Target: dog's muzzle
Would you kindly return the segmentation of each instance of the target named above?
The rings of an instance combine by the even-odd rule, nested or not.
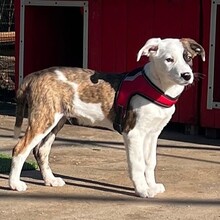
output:
[[[185,73],[181,73],[181,77],[186,81],[189,81],[190,80],[192,76],[191,73],[187,72],[183,72]]]

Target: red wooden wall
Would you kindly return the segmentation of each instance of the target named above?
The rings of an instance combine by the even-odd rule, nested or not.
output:
[[[220,128],[220,109],[215,109],[209,110],[207,109],[207,105],[208,73],[208,61],[209,57],[210,29],[211,5],[211,1],[202,1],[203,3],[202,7],[203,19],[203,44],[206,49],[206,54],[207,60],[203,65],[203,72],[205,76],[202,81],[202,96],[200,108],[200,124],[202,127],[209,128]],[[220,66],[219,62],[220,58],[220,40],[219,42],[220,36],[220,9],[219,11],[220,6],[218,6],[217,17],[216,32],[215,61],[215,66],[214,70],[215,74],[214,81],[214,101],[216,101],[220,102],[220,92],[219,88],[220,80]]]
[[[71,65],[76,66],[82,66],[82,58],[83,54],[81,49],[83,44],[83,16],[79,8],[73,7],[49,7],[43,6],[39,7],[33,6],[26,6],[25,11],[25,30],[24,37],[25,35],[24,44],[24,76],[32,72],[51,66],[58,66],[62,65],[69,66]]]
[[[138,51],[149,38],[156,37],[164,38],[169,37],[179,38],[184,37],[190,37],[201,43],[201,28],[200,30],[201,9],[200,0],[147,0],[135,0],[113,0],[109,1],[105,0],[89,0],[89,67],[104,71],[113,71],[117,72],[130,70],[145,63],[147,59],[143,57],[140,63],[136,63],[136,55]],[[201,94],[197,83],[187,89],[180,99],[173,120],[177,122],[192,124],[197,124],[199,119],[199,111],[198,107],[200,102],[199,98]],[[195,71],[198,71],[198,61],[196,57],[194,64]]]
[[[198,43],[204,43],[206,51],[208,50],[208,44],[203,33],[205,28],[208,29],[209,14],[209,0],[132,0],[88,0],[89,6],[89,21],[88,25],[89,29],[88,38],[88,67],[97,70],[111,72],[122,72],[131,70],[146,63],[148,58],[143,57],[140,62],[136,63],[136,56],[138,51],[149,38],[156,37],[166,38],[171,37],[177,38],[188,37],[195,39]],[[37,8],[27,9],[26,21],[25,40],[25,56],[24,75],[36,70],[41,69],[50,65],[69,65],[68,57],[72,56],[71,52],[64,53],[69,49],[62,43],[68,40],[72,48],[77,47],[73,42],[80,42],[80,36],[75,37],[74,27],[71,32],[71,23],[75,18],[70,19],[68,25],[62,26],[62,15],[57,16],[57,20],[51,19],[55,17],[54,12],[48,6],[43,9]],[[205,83],[200,80],[192,86],[188,87],[178,102],[176,112],[172,121],[183,123],[192,124],[200,124],[200,115],[203,111],[201,107],[201,95],[205,96]],[[15,0],[16,20],[16,73],[18,73],[18,66],[19,22],[20,0]],[[201,72],[208,67],[201,64],[200,58],[195,58],[194,65],[195,72]],[[62,13],[59,8],[58,13]],[[75,20],[80,19],[80,15]],[[75,53],[80,55],[80,52]]]

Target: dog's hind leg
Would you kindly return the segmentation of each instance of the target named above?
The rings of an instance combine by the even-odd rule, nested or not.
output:
[[[51,148],[52,145],[58,132],[61,130],[66,121],[66,119],[67,118],[63,117],[49,134],[35,147],[33,152],[35,157],[37,161],[42,174],[43,180],[44,178],[45,185],[52,186],[61,186],[65,185],[65,183],[61,178],[57,177],[54,176],[51,169],[49,165],[49,156]]]
[[[32,149],[40,143],[51,131],[57,124],[63,116],[63,114],[59,113],[55,113],[57,114],[52,114],[54,117],[43,116],[43,118],[36,117],[31,119],[25,134],[19,141],[13,150],[13,154],[11,167],[11,171],[9,177],[9,185],[11,189],[19,191],[25,191],[27,187],[25,183],[20,180],[20,176],[23,165],[26,159],[30,153]],[[33,118],[35,114],[33,112]]]

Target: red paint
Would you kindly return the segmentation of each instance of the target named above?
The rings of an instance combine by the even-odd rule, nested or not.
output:
[[[209,48],[210,38],[209,40],[210,31],[211,1],[203,1],[203,44],[206,51],[206,62],[202,65],[203,74],[205,74],[205,76],[203,80],[202,81],[202,89],[200,111],[200,124],[202,127],[211,128],[220,128],[220,109],[216,109],[208,110],[206,106],[207,106],[207,100],[208,78],[208,68],[209,52]],[[216,44],[215,51],[216,49],[215,58],[215,65],[214,92],[214,101],[220,101],[219,85],[220,77],[220,66],[218,61],[220,58],[220,44],[218,39],[220,38],[220,31],[219,27],[220,17],[220,10],[218,9],[217,13],[218,26],[216,34]]]
[[[184,92],[181,96],[177,104],[177,110],[171,121],[189,124],[201,125],[207,127],[220,127],[220,117],[219,110],[214,110],[210,111],[206,110],[207,82],[209,41],[210,17],[210,0],[146,0],[119,0],[88,0],[89,5],[88,62],[88,67],[99,71],[116,72],[126,72],[141,66],[148,61],[144,56],[139,63],[136,62],[136,56],[139,50],[149,38],[156,37],[166,38],[171,37],[177,38],[188,37],[192,38],[204,46],[206,53],[206,61],[203,65],[199,57],[194,59],[194,71],[203,73],[207,76],[188,88]],[[26,26],[25,31],[25,51],[24,76],[36,70],[55,65],[62,65],[79,66],[82,59],[81,46],[82,34],[77,34],[82,26],[81,22],[82,10],[64,9],[60,8],[53,9],[49,7],[28,7],[25,22]],[[20,1],[15,1],[16,25],[16,82],[18,82],[18,62],[20,7]],[[216,92],[216,99],[220,99],[220,94]],[[219,71],[219,66],[216,66],[216,71]],[[215,80],[219,81],[218,76]],[[219,51],[217,56],[219,59]]]

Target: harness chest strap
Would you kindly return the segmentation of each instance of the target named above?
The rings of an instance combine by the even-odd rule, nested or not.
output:
[[[128,73],[122,81],[116,94],[115,99],[114,108],[115,106],[116,116],[114,124],[113,122],[114,129],[118,131],[120,133],[122,133],[123,129],[122,124],[124,118],[125,118],[128,106],[132,96],[137,95],[137,94],[147,99],[160,106],[168,108],[175,104],[178,100],[178,97],[174,98],[168,96],[151,82],[144,72],[144,68],[140,68],[135,70],[130,73]]]

